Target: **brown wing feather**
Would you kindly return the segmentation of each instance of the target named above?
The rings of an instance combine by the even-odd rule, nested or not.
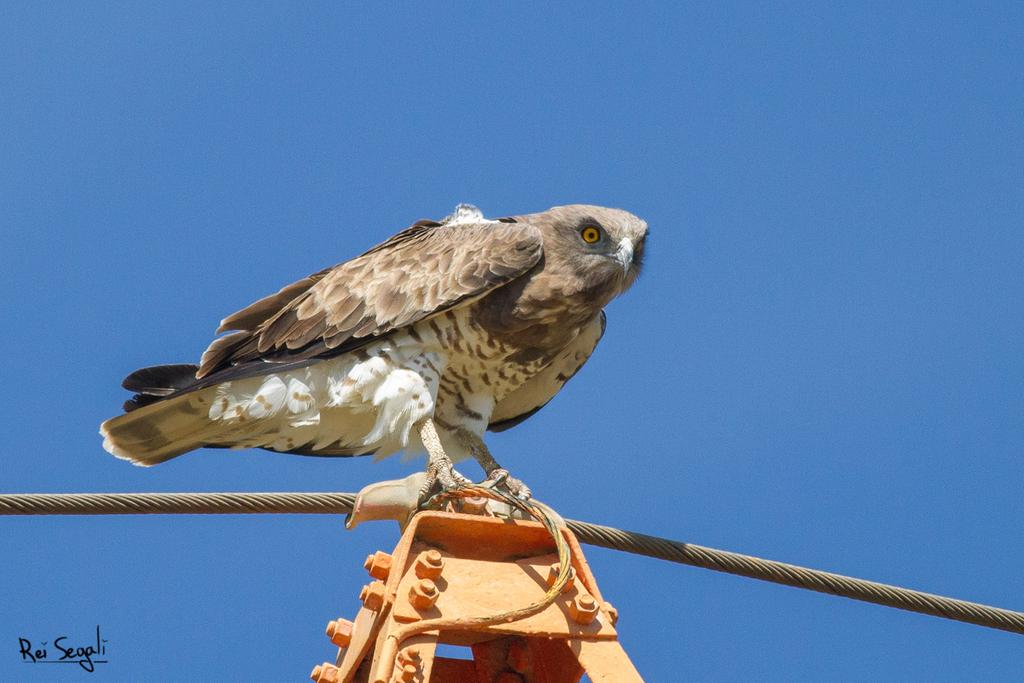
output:
[[[292,361],[351,347],[480,296],[515,279],[530,270],[541,259],[542,243],[538,230],[526,223],[495,223],[444,225],[422,221],[352,260],[313,275],[224,319],[220,331],[234,329],[241,330],[214,341],[203,355],[197,378],[230,366],[257,360]]]
[[[299,295],[306,291],[331,271],[333,267],[318,272],[283,288],[276,293],[259,300],[222,320],[217,333],[233,330],[253,330],[261,323],[276,313],[285,305]]]

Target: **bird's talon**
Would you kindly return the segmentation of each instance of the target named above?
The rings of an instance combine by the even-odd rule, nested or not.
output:
[[[457,471],[450,463],[444,462],[430,461],[427,467],[427,478],[419,493],[420,506],[426,505],[437,495],[457,490],[468,484],[472,483],[469,479]]]
[[[511,495],[525,501],[530,499],[532,495],[531,489],[520,480],[511,476],[507,470],[503,468],[495,468],[489,472],[488,476],[483,485],[492,488],[499,488]]]

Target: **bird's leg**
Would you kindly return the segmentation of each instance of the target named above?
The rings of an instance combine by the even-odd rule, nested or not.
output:
[[[467,429],[459,428],[458,435],[468,449],[479,463],[487,475],[487,482],[503,486],[509,493],[528,500],[532,494],[529,488],[520,480],[511,476],[507,470],[501,467],[492,455],[482,439]]]
[[[418,424],[419,435],[428,454],[427,471],[427,479],[420,491],[421,501],[429,495],[435,484],[439,484],[442,491],[456,490],[459,486],[472,482],[456,471],[451,460],[444,450],[432,418],[426,418]]]

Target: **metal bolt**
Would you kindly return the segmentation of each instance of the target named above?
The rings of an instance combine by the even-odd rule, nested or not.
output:
[[[410,602],[419,610],[426,610],[431,608],[437,601],[439,594],[437,587],[433,580],[429,579],[421,579],[414,584],[410,590],[409,595]]]
[[[372,611],[379,611],[383,605],[385,594],[385,585],[380,581],[374,581],[363,587],[359,597],[365,607]]]
[[[404,665],[407,664],[414,664],[420,660],[421,655],[418,647],[413,646],[409,646],[400,651],[397,658],[399,663]]]
[[[598,606],[593,597],[587,594],[581,594],[576,597],[569,607],[570,614],[575,621],[580,624],[588,624],[594,621],[598,613]]]
[[[310,679],[317,683],[337,683],[340,679],[339,672],[339,668],[326,662],[322,664],[315,666],[310,675]]]
[[[372,578],[386,581],[389,575],[392,565],[392,556],[382,551],[376,551],[374,554],[368,555],[364,563],[364,567]]]
[[[549,587],[554,585],[561,570],[560,563],[554,563],[549,569],[547,580],[547,584]],[[562,590],[563,593],[567,592],[573,588],[575,581],[575,569],[570,566],[568,578],[565,585]]]
[[[415,678],[418,670],[416,666],[411,664],[406,664],[400,668],[396,676],[397,680],[403,683],[411,683]]]
[[[406,683],[413,681],[416,675],[417,671],[417,667],[411,664],[407,664],[402,667],[401,672],[401,680]]]
[[[350,644],[353,632],[353,622],[342,618],[330,621],[327,626],[326,633],[331,642],[340,648],[345,648]]]
[[[444,561],[440,552],[434,548],[420,553],[417,558],[414,569],[416,576],[422,579],[435,579],[440,576],[444,567]]]
[[[608,613],[612,626],[614,626],[618,623],[619,614],[616,608],[609,602],[605,601],[602,605],[603,609]]]

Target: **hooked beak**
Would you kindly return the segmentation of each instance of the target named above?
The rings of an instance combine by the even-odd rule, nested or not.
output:
[[[623,238],[620,242],[614,257],[622,266],[624,275],[628,274],[629,270],[633,263],[634,253],[634,243],[628,238]]]

